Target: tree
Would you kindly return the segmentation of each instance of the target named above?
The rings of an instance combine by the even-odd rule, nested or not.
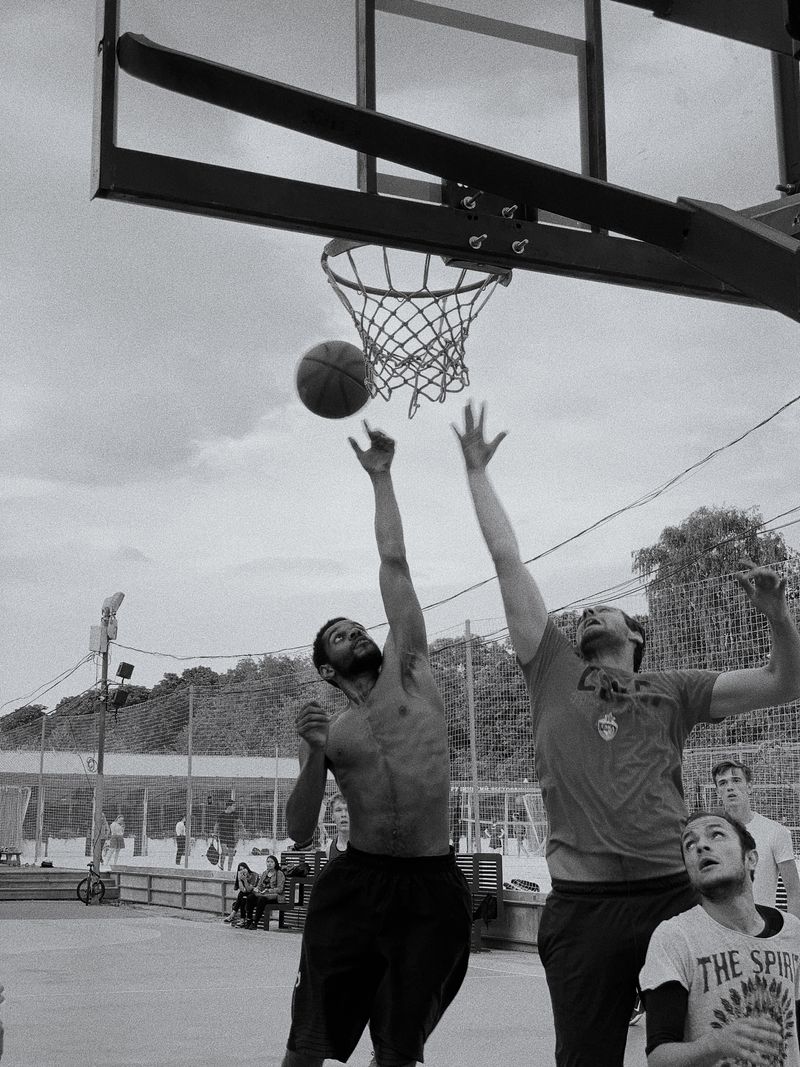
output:
[[[22,705],[21,707],[0,718],[0,744],[7,748],[26,748],[39,746],[41,723],[47,708],[43,705]]]
[[[654,670],[671,667],[725,670],[759,666],[767,661],[770,647],[769,629],[765,619],[747,601],[734,578],[744,556],[761,565],[775,565],[788,580],[787,593],[790,603],[797,603],[800,589],[800,555],[786,545],[781,534],[763,530],[763,520],[758,509],[701,507],[678,525],[665,528],[655,545],[639,549],[633,556],[633,569],[644,579],[649,612],[646,666]],[[773,708],[748,716],[731,718],[713,738],[719,744],[760,742],[774,733],[778,719]],[[796,733],[797,727],[780,717],[781,729]],[[700,741],[702,731],[694,739]]]
[[[787,547],[780,533],[763,530],[763,518],[757,508],[743,509],[702,506],[677,526],[665,527],[655,545],[640,549],[633,554],[633,570],[644,578],[648,588],[648,597],[655,584],[672,585],[728,575],[740,568],[740,561],[746,557],[759,564],[772,564],[785,561],[798,555]]]

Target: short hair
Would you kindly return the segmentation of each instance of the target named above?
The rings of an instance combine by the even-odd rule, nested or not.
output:
[[[749,766],[733,758],[726,758],[715,764],[711,771],[712,780],[715,785],[718,775],[729,769],[739,769],[743,771],[747,783],[752,782],[752,772]]]
[[[340,803],[347,808],[348,804],[347,801],[341,793],[338,792],[332,796],[328,802],[328,809],[331,813],[335,804]]]
[[[681,851],[684,856],[683,833],[691,823],[702,818],[714,818],[725,821],[733,827],[739,839],[743,858],[748,851],[757,851],[756,842],[750,833],[742,823],[725,812],[712,812],[701,810],[690,814],[684,827],[681,838]],[[751,872],[751,877],[754,877],[754,872]]]
[[[312,652],[312,660],[315,668],[318,672],[321,665],[328,662],[327,655],[324,645],[324,639],[326,631],[333,625],[340,621],[346,621],[347,617],[342,616],[329,619],[319,630],[316,635],[313,643]]]
[[[634,672],[638,672],[640,668],[646,645],[646,634],[643,626],[633,617],[622,611],[623,617],[629,630],[641,637],[641,642],[637,643],[634,648],[633,668]]]

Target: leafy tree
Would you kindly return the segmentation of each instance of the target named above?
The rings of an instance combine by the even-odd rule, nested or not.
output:
[[[670,586],[728,575],[740,569],[740,561],[746,557],[759,564],[776,564],[798,555],[786,546],[781,533],[763,530],[763,518],[757,508],[743,509],[716,507],[700,507],[679,525],[665,528],[655,545],[640,549],[633,554],[633,571],[644,578],[648,586],[648,597],[652,588],[662,584]]]
[[[22,748],[37,747],[40,742],[41,730],[41,723],[47,708],[43,705],[34,704],[22,706],[0,718],[0,746],[7,748]]]
[[[752,608],[734,578],[744,556],[761,565],[775,565],[788,580],[787,592],[790,603],[797,604],[800,593],[800,556],[786,545],[781,534],[763,530],[763,520],[758,509],[702,507],[677,526],[665,528],[655,545],[640,549],[633,555],[633,568],[645,581],[649,613],[646,667],[661,669],[669,667],[725,670],[759,666],[767,661],[770,648],[769,629],[762,615]],[[743,717],[733,717],[707,736],[717,744],[760,742],[779,727],[786,731],[785,716],[770,709]],[[699,744],[708,732],[702,728],[695,731],[692,743]]]

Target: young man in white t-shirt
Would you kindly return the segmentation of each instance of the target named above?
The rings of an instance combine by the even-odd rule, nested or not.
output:
[[[701,900],[698,906],[660,924],[652,935],[640,981],[647,1013],[647,1067],[732,1067],[736,1064],[800,1067],[800,1047],[798,1043],[798,1000],[800,996],[800,919],[753,901],[752,876],[759,860],[754,842],[746,828],[728,815],[702,812],[690,816],[682,835],[682,849],[687,873]]]
[[[755,874],[753,893],[755,902],[775,906],[778,875],[782,878],[787,896],[787,910],[800,919],[800,878],[795,864],[792,837],[787,827],[752,810],[751,804],[752,784],[752,772],[748,766],[731,757],[716,763],[711,772],[719,801],[727,813],[745,826],[755,841],[759,859]]]

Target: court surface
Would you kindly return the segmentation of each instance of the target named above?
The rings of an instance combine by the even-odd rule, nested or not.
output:
[[[299,934],[230,929],[218,919],[177,917],[165,910],[134,906],[86,907],[77,902],[5,902],[0,904],[0,981],[5,985],[6,1001],[1,1010],[7,1033],[1,1067],[110,1067],[114,1065],[224,1067],[250,1062],[280,1065],[289,1023],[289,1006],[300,946]],[[464,987],[426,1046],[426,1063],[438,1067],[492,1067],[509,1064],[524,1067],[544,1067],[553,1063],[553,1031],[543,970],[537,954],[494,950],[472,955]],[[643,1022],[630,1029],[626,1067],[645,1064]],[[370,1058],[369,1039],[365,1036],[349,1063],[366,1067]]]

